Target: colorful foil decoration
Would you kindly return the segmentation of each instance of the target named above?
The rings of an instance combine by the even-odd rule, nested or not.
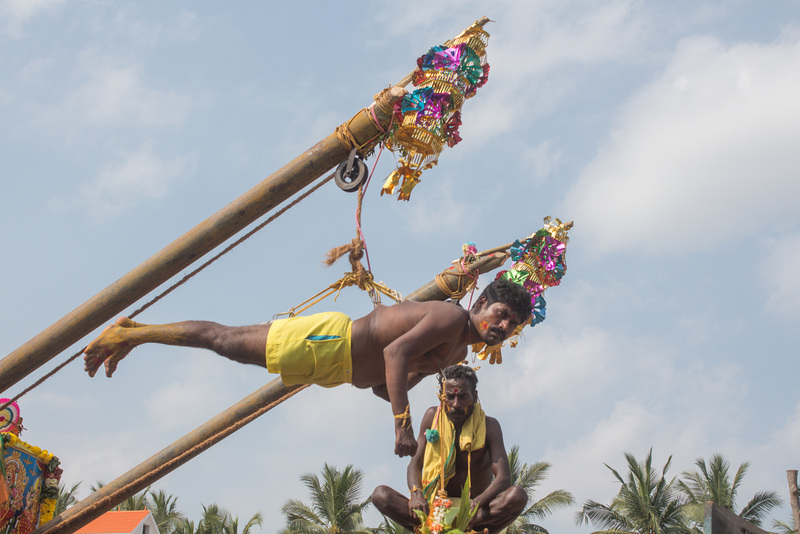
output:
[[[22,441],[15,434],[3,432],[0,436],[0,461],[2,461],[3,485],[0,497],[0,532],[11,534],[27,534],[54,517],[58,493],[58,486],[62,472],[58,458],[46,451]]]
[[[528,324],[534,326],[544,321],[546,314],[546,304],[543,294],[547,288],[559,285],[566,271],[565,255],[569,229],[573,226],[572,222],[562,223],[559,218],[544,217],[544,224],[540,230],[524,239],[515,241],[510,248],[511,257],[514,264],[510,269],[499,272],[496,279],[504,279],[523,286],[531,296],[532,306],[532,315],[529,321],[517,327],[514,333],[503,343],[489,347],[483,343],[473,344],[472,349],[480,360],[490,359],[490,364],[502,363],[501,348],[508,343],[512,348],[516,345],[523,328]]]
[[[407,94],[396,107],[392,130],[386,141],[385,147],[400,154],[397,166],[384,183],[380,194],[397,195],[398,200],[409,200],[411,192],[419,182],[422,171],[434,167],[438,162],[438,157],[445,145],[452,147],[462,140],[458,130],[461,123],[461,108],[465,99],[472,97],[487,81],[489,69],[485,53],[489,34],[476,22],[447,45],[435,46],[417,60],[418,67],[412,82],[417,89]]]

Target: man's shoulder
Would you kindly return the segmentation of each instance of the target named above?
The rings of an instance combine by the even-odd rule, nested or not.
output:
[[[427,317],[441,323],[460,323],[465,317],[467,313],[465,309],[460,306],[450,302],[440,301],[426,301],[422,302],[410,301],[404,301],[394,305],[383,309],[383,313],[402,314],[417,321]]]
[[[496,434],[497,432],[501,432],[501,427],[499,422],[496,418],[486,415],[485,417],[485,421],[487,432],[487,437],[489,437],[493,434]]]

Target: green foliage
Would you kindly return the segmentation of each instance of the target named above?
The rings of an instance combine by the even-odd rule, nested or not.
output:
[[[149,487],[142,492],[135,494],[113,509],[116,510],[149,510],[153,515],[154,520],[161,534],[252,534],[255,527],[262,525],[263,517],[260,512],[255,513],[246,523],[241,524],[239,518],[217,504],[203,505],[203,513],[200,521],[196,523],[188,519],[177,507],[177,497],[166,493],[162,490],[154,491]],[[90,488],[93,493],[104,486],[103,482],[98,482]],[[73,494],[80,482],[71,490]]]
[[[774,520],[773,525],[773,529],[775,532],[775,534],[797,534],[797,529],[792,527],[788,523],[778,520]],[[793,518],[789,521],[793,522]]]
[[[260,512],[255,513],[248,522],[242,526],[241,532],[239,531],[240,523],[239,518],[234,516],[227,510],[216,504],[212,504],[207,506],[203,505],[203,512],[202,517],[194,531],[188,530],[188,527],[195,527],[191,522],[185,522],[183,526],[184,530],[178,531],[174,534],[251,534],[254,527],[262,525],[263,517]]]
[[[81,482],[76,482],[68,491],[64,485],[61,482],[58,487],[58,491],[56,503],[55,516],[60,514],[79,501],[77,500],[76,494]]]
[[[576,514],[576,521],[579,525],[590,522],[604,529],[599,532],[637,534],[685,534],[691,531],[683,514],[685,499],[677,490],[674,484],[674,478],[668,481],[666,474],[671,462],[671,455],[659,475],[652,467],[652,448],[643,462],[638,462],[632,454],[626,452],[625,456],[628,466],[627,478],[623,478],[616,470],[605,464],[621,485],[619,492],[609,505],[604,505],[591,500],[585,502],[581,511]]]
[[[703,531],[704,502],[709,501],[714,502],[720,506],[729,510],[757,526],[761,526],[767,514],[773,509],[781,505],[781,500],[776,492],[772,491],[757,493],[738,513],[735,509],[735,500],[743,479],[749,467],[749,462],[743,462],[731,479],[730,472],[730,463],[720,454],[714,454],[707,463],[702,457],[696,460],[697,471],[685,471],[679,483],[679,489],[688,501],[684,512],[696,531]]]
[[[360,495],[363,484],[363,472],[349,465],[342,472],[325,463],[320,477],[312,473],[304,473],[300,479],[309,490],[311,495],[311,506],[296,499],[289,499],[281,509],[287,520],[286,527],[282,530],[282,534],[342,534],[355,533],[372,534],[372,530],[363,525],[362,513],[369,505],[369,498],[361,502]]]
[[[551,466],[548,462],[536,462],[530,465],[521,463],[519,456],[519,447],[515,444],[509,451],[508,457],[511,476],[511,485],[521,487],[528,496],[528,501],[532,503],[518,518],[505,529],[505,534],[531,534],[535,533],[548,534],[546,529],[533,521],[539,521],[552,514],[555,510],[575,504],[573,495],[568,491],[561,489],[553,491],[539,500],[535,500],[536,489],[546,478]]]
[[[150,491],[146,497],[146,508],[152,512],[154,520],[161,534],[172,534],[185,519],[183,513],[177,509],[177,497],[169,494],[162,490]]]

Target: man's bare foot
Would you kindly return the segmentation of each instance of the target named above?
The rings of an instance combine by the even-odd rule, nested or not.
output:
[[[111,377],[118,364],[137,344],[132,342],[129,335],[131,329],[146,326],[135,322],[125,317],[120,317],[114,324],[105,328],[99,337],[90,343],[84,351],[85,370],[91,378],[95,375],[101,364],[105,364],[105,372],[107,377]]]

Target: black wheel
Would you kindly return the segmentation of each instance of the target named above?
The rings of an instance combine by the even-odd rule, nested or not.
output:
[[[353,192],[357,191],[359,187],[366,179],[368,172],[365,162],[359,158],[355,158],[351,169],[348,174],[346,171],[348,159],[339,164],[335,172],[335,181],[338,187],[347,192]]]

